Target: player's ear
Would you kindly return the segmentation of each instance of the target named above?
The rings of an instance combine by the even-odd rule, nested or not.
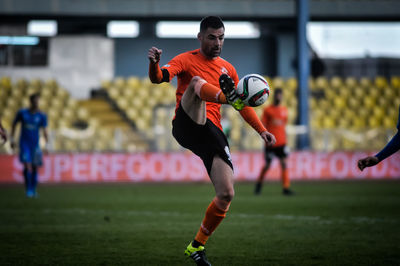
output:
[[[202,39],[202,35],[200,31],[197,35],[198,40],[201,41]]]

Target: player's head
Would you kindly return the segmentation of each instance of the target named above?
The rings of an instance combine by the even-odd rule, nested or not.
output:
[[[30,108],[33,109],[37,109],[39,106],[39,101],[40,95],[39,93],[35,93],[29,96],[31,97],[29,97],[30,103]]]
[[[225,28],[221,18],[214,16],[208,16],[203,18],[200,24],[200,31],[198,34],[198,38],[200,42],[201,48],[200,46],[201,51],[206,57],[213,58],[217,57],[221,54],[222,48],[224,42],[224,38]]]
[[[283,92],[281,88],[277,88],[275,89],[274,90],[274,95],[273,99],[274,105],[278,105],[282,102]]]

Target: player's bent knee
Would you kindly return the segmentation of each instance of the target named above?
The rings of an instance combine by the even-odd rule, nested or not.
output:
[[[194,93],[195,92],[197,96],[201,98],[201,94],[200,92],[202,87],[206,82],[205,80],[198,76],[194,76],[191,81],[189,87],[190,88],[194,89]]]

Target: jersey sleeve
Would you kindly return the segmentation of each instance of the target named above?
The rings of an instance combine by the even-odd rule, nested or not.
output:
[[[185,54],[181,54],[179,55],[178,55],[168,62],[168,63],[161,67],[162,71],[164,69],[168,71],[169,75],[169,81],[173,79],[176,75],[178,75],[183,72],[185,68],[183,67],[185,66],[184,62]]]
[[[234,82],[237,87],[239,80],[239,79],[236,69],[232,66],[231,65],[231,69],[232,67],[230,75]]]
[[[390,141],[379,153],[375,155],[378,159],[380,161],[381,161],[390,156],[399,150],[400,150],[400,132],[398,131],[397,133]]]

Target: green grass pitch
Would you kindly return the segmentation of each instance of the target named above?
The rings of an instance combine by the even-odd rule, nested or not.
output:
[[[0,186],[0,265],[194,265],[192,261],[183,256],[183,251],[198,229],[206,208],[214,195],[212,184],[115,184],[93,185],[40,185],[39,190],[40,197],[35,199],[25,199],[22,186]],[[209,240],[206,247],[208,257],[212,265],[400,265],[400,181],[368,181],[342,182],[299,182],[292,185],[297,195],[290,197],[282,196],[279,183],[266,183],[261,196],[253,196],[253,183],[236,183],[236,196],[227,217]]]

